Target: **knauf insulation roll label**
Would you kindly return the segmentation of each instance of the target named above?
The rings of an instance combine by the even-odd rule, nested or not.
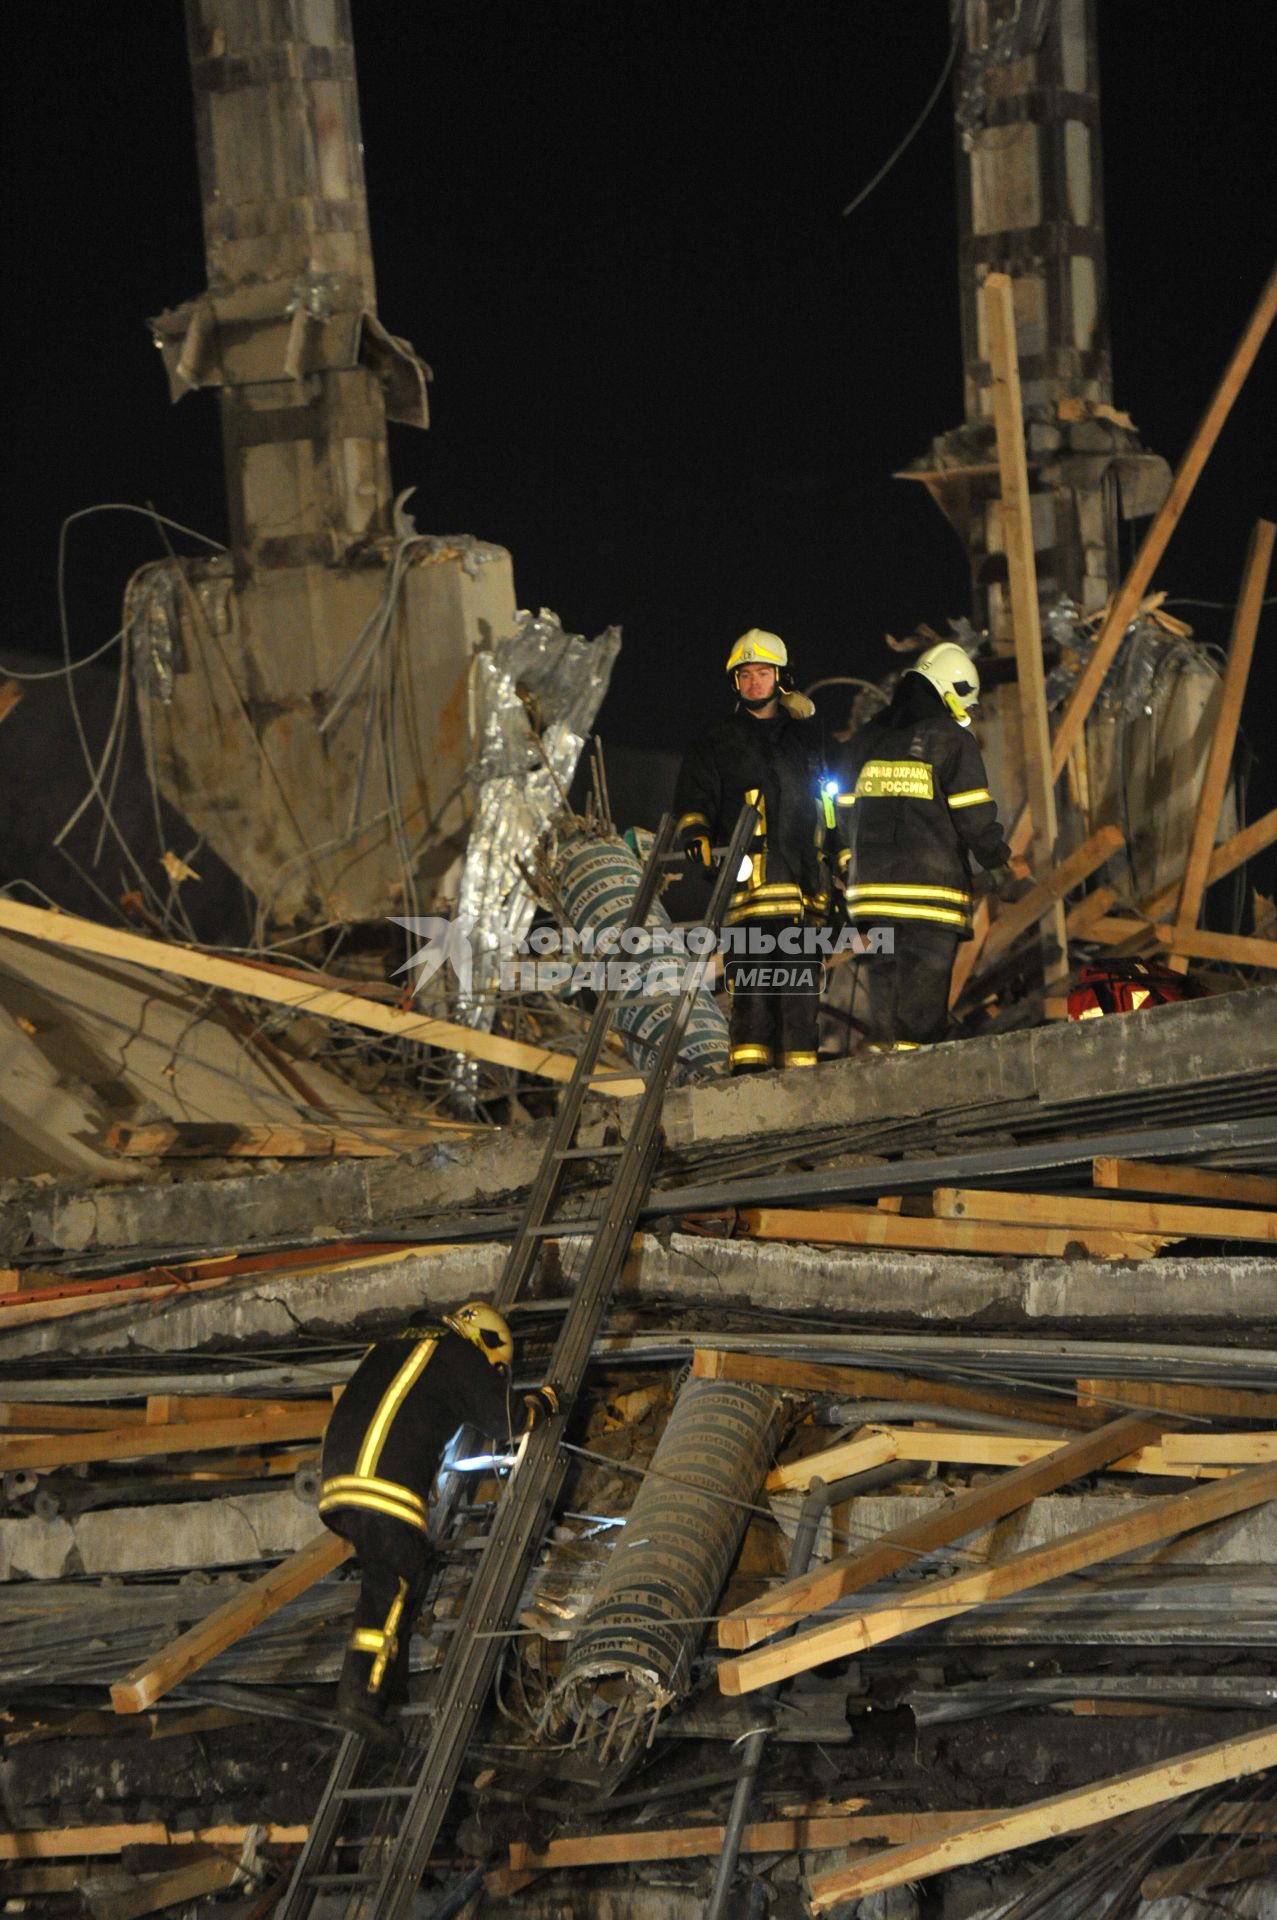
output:
[[[933,770],[929,763],[910,760],[893,762],[875,760],[868,762],[862,770],[856,783],[855,797],[901,797],[930,800],[934,797]]]

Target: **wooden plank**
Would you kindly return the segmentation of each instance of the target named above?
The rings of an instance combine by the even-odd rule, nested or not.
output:
[[[736,1228],[741,1235],[767,1240],[935,1251],[1022,1255],[1032,1257],[1061,1257],[1078,1248],[1094,1257],[1119,1260],[1149,1258],[1174,1236],[1108,1229],[998,1223],[884,1214],[875,1208],[803,1209],[760,1208],[740,1210]]]
[[[1136,613],[1221,429],[1277,312],[1277,269],[1270,276],[1206,410],[1181,461],[1168,494],[1148,528],[1134,562],[1106,614],[1093,651],[1080,673],[1057,726],[1052,749],[1052,772],[1057,778],[1079,738],[1126,630]]]
[[[308,1827],[299,1825],[265,1824],[259,1827],[229,1824],[188,1830],[171,1830],[159,1821],[123,1823],[0,1832],[0,1861],[87,1858],[119,1854],[129,1847],[194,1845],[242,1847],[250,1832],[261,1833],[264,1844],[299,1845],[307,1838]]]
[[[172,1688],[343,1563],[353,1550],[350,1544],[326,1530],[217,1609],[110,1687],[112,1707],[118,1715],[142,1712]]]
[[[240,1872],[237,1858],[212,1855],[146,1878],[137,1886],[120,1892],[96,1895],[90,1905],[94,1920],[142,1920],[143,1916],[164,1911],[215,1892],[232,1884]]]
[[[983,288],[1000,481],[1002,541],[1008,568],[1013,637],[1017,672],[1017,694],[1028,806],[1034,825],[1032,861],[1036,872],[1045,873],[1053,866],[1058,831],[1045,684],[1035,552],[1011,277],[1002,272],[988,273]],[[1048,904],[1053,942],[1058,952],[1047,977],[1053,980],[1068,971],[1067,939],[1062,906],[1058,898]]]
[[[701,1824],[671,1829],[644,1829],[617,1833],[565,1836],[540,1849],[516,1841],[510,1845],[509,1868],[515,1872],[541,1872],[562,1869],[714,1856],[721,1850],[725,1827]],[[839,1815],[815,1814],[756,1822],[744,1828],[742,1852],[789,1852],[840,1847],[912,1832],[916,1837],[944,1835],[970,1823],[971,1816],[953,1812],[901,1813],[887,1812]]]
[[[1095,889],[1069,910],[1066,919],[1066,929],[1071,938],[1085,937],[1090,938],[1090,929],[1096,920],[1108,915],[1117,898],[1116,889],[1106,886],[1102,886]]]
[[[1277,1178],[1240,1172],[1145,1161],[1131,1161],[1105,1155],[1092,1162],[1092,1182],[1097,1188],[1145,1194],[1158,1194],[1265,1208],[1277,1208]]]
[[[981,1531],[1039,1498],[1105,1467],[1131,1451],[1160,1440],[1164,1415],[1127,1415],[1072,1440],[1068,1446],[965,1493],[887,1535],[776,1586],[760,1598],[734,1610],[718,1623],[717,1638],[722,1647],[743,1650],[902,1568],[913,1565],[918,1558]]]
[[[1167,924],[1159,924],[1154,931],[1153,945],[1171,952],[1208,960],[1218,960],[1234,966],[1277,969],[1277,939],[1219,934]]]
[[[1277,527],[1261,518],[1253,530],[1244,569],[1241,589],[1235,614],[1218,710],[1207,756],[1176,915],[1176,923],[1187,930],[1197,926],[1207,882],[1208,865],[1231,772],[1237,732],[1250,671]],[[1170,966],[1181,973],[1187,971],[1187,957],[1181,949],[1171,956]]]
[[[88,1405],[11,1401],[0,1403],[0,1429],[22,1429],[44,1432],[67,1430],[81,1432],[146,1424],[145,1410],[141,1408],[97,1407]]]
[[[1239,1845],[1235,1844],[1212,1853],[1200,1853],[1188,1861],[1152,1869],[1141,1882],[1140,1891],[1143,1898],[1150,1902],[1178,1894],[1192,1893],[1216,1886],[1231,1885],[1277,1871],[1277,1844]],[[1208,1915],[1212,1905],[1220,1912],[1219,1902],[1205,1905]]]
[[[838,1445],[777,1467],[766,1477],[765,1486],[768,1491],[807,1490],[815,1477],[831,1482],[895,1460],[900,1457],[894,1436],[884,1430],[875,1430]]]
[[[740,1380],[850,1398],[905,1400],[1064,1427],[1093,1428],[1109,1417],[1045,1395],[968,1386],[944,1380],[852,1366],[795,1361],[780,1356],[698,1348],[693,1351],[692,1376]]]
[[[11,1435],[0,1437],[0,1470],[25,1467],[42,1468],[267,1444],[319,1437],[332,1410],[323,1403],[310,1403],[297,1412],[291,1410],[219,1420],[179,1422],[166,1426],[131,1426],[89,1434]]]
[[[991,962],[1007,951],[1059,901],[1111,858],[1124,844],[1124,836],[1117,826],[1106,826],[1099,829],[1073,853],[1050,872],[1040,875],[1035,885],[1023,899],[1002,910],[993,924],[984,945],[983,961]]]
[[[1043,1799],[991,1819],[975,1819],[966,1831],[931,1842],[902,1847],[815,1879],[811,1886],[811,1903],[815,1912],[909,1881],[919,1880],[1048,1839],[1053,1839],[1255,1773],[1277,1764],[1277,1726],[1271,1726],[1091,1785]]]
[[[1131,1501],[1131,1515],[1077,1531],[1043,1547],[1028,1548],[1002,1561],[909,1591],[902,1600],[844,1616],[780,1642],[718,1665],[719,1688],[728,1696],[747,1693],[835,1658],[857,1654],[916,1630],[1035,1587],[1277,1498],[1277,1465],[1263,1465],[1176,1494]]]
[[[1172,1383],[1123,1379],[1091,1378],[1076,1381],[1079,1408],[1138,1407],[1191,1417],[1253,1419],[1277,1418],[1277,1393],[1184,1383]]]
[[[1246,1465],[1277,1460],[1277,1431],[1243,1433],[1236,1432],[1207,1434],[1197,1433],[1166,1435],[1163,1441],[1163,1451],[1168,1461],[1187,1464],[1225,1464]]]
[[[1016,1467],[1041,1459],[1065,1446],[1065,1438],[1018,1436],[890,1425],[875,1425],[853,1439],[786,1464],[770,1473],[765,1483],[767,1491],[806,1491],[817,1476],[827,1483],[891,1460],[950,1465]],[[1233,1454],[1171,1453],[1167,1444],[1172,1436],[1164,1436],[1163,1444],[1145,1446],[1110,1463],[1106,1471],[1161,1476],[1214,1477],[1210,1462],[1233,1463]],[[1274,1456],[1263,1451],[1238,1454],[1236,1462],[1251,1464]]]
[[[0,897],[0,928],[48,944],[170,974],[401,1039],[405,1039],[562,1083],[569,1081],[575,1069],[574,1058],[456,1023],[403,1011],[339,991],[288,978],[245,963],[112,928],[74,916]],[[601,1071],[593,1078],[612,1097],[642,1093],[642,1078]]]
[[[1160,1200],[1111,1200],[1099,1197],[938,1188],[932,1198],[937,1217],[946,1219],[1025,1223],[1120,1232],[1277,1242],[1277,1211],[1183,1204]]]

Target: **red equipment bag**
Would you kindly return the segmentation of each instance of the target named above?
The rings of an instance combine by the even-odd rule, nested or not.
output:
[[[1198,997],[1191,980],[1157,961],[1130,959],[1083,967],[1080,971],[1077,985],[1067,997],[1068,1016],[1072,1020],[1095,1018]]]

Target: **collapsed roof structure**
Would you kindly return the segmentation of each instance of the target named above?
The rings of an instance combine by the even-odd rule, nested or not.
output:
[[[1081,0],[955,10],[968,420],[914,469],[969,547],[983,667],[1000,684],[984,739],[1038,878],[1024,900],[980,919],[954,982],[962,1043],[876,1062],[855,1053],[854,957],[830,969],[830,1058],[812,1071],[729,1082],[704,957],[680,990],[597,1003],[506,984],[499,945],[544,921],[660,934],[669,827],[617,834],[600,750],[588,804],[567,804],[618,646],[517,612],[508,554],[486,542],[417,535],[390,488],[385,417],[425,424],[425,367],[377,318],[347,8],[188,0],[210,288],[154,323],[173,391],[219,388],[234,538],[230,553],[151,566],[127,589],[127,665],[158,790],[245,884],[255,924],[242,950],[193,938],[178,857],[109,924],[0,897],[7,1184],[0,1196],[0,1702],[5,1705],[0,1890],[13,1911],[78,1914],[667,1916],[838,1913],[860,1920],[1180,1920],[1197,1909],[1259,1916],[1274,1895],[1277,1565],[1277,985],[1277,938],[1200,927],[1205,894],[1277,836],[1230,809],[1230,768],[1274,534],[1255,530],[1227,660],[1214,665],[1154,592],[1158,561],[1277,311],[1270,281],[1173,476],[1114,409],[1106,344],[1093,9]],[[517,1453],[440,1477],[441,1576],[415,1639],[403,1746],[371,1751],[334,1721],[331,1700],[355,1594],[344,1544],[318,1526],[316,1450],[335,1395],[377,1333],[480,1294],[511,1311],[527,1385],[554,1366],[571,1402]],[[1066,1017],[1079,964],[1156,956],[1195,983],[1195,997],[1083,1021]],[[418,994],[395,976],[405,948],[367,925],[390,902],[428,961]],[[1113,527],[1118,513],[1149,522],[1125,573]]]

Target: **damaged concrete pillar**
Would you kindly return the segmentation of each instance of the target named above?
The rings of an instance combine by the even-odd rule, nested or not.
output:
[[[394,506],[386,420],[425,428],[428,367],[378,320],[348,0],[187,0],[208,290],[151,322],[174,400],[205,386],[219,392],[231,540],[225,556],[152,564],[129,583],[124,617],[147,742],[164,794],[257,896],[263,925],[318,924],[429,910],[466,837],[465,777],[473,753],[467,684],[473,655],[515,630],[510,555],[466,536],[426,538]],[[394,31],[374,10],[369,31]]]
[[[692,1379],[684,1384],[593,1601],[572,1642],[548,1709],[548,1721],[597,1749],[599,1760],[620,1759],[649,1737],[662,1710],[689,1688],[693,1658],[705,1635],[707,1622],[737,1555],[749,1517],[773,1457],[782,1420],[782,1403],[776,1394],[752,1384]]]

